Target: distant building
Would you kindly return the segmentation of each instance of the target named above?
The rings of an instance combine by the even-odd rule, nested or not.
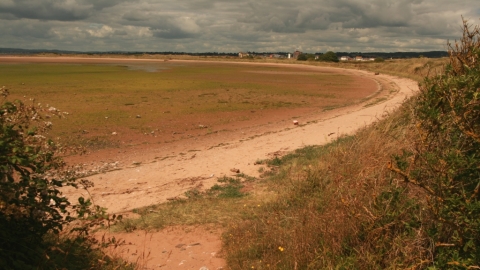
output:
[[[296,50],[293,54],[293,58],[295,59],[299,58],[297,57],[302,54],[302,52],[297,50],[297,52]]]
[[[355,59],[357,61],[364,61],[362,56],[356,56]]]
[[[239,52],[239,58],[242,58],[250,56],[250,54],[246,52]]]
[[[342,56],[341,58],[340,56],[340,61],[350,61],[350,57],[346,56]]]

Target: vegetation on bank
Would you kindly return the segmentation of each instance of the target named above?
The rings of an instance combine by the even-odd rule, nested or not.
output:
[[[67,167],[60,156],[71,149],[55,143],[47,136],[52,124],[44,115],[61,116],[60,112],[54,107],[41,107],[36,105],[32,100],[30,105],[18,100],[12,102],[7,99],[8,90],[2,87],[0,93],[4,100],[0,108],[0,269],[89,269],[108,266],[113,268],[119,266],[119,262],[104,254],[99,247],[117,243],[113,240],[99,242],[89,234],[93,228],[115,221],[118,217],[109,217],[101,207],[94,205],[91,200],[80,197],[77,203],[72,203],[61,194],[60,187],[88,188],[90,184],[87,180],[80,180],[75,168]]]

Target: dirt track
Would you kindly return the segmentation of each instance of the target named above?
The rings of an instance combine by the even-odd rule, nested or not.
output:
[[[209,137],[197,140],[192,138],[173,144],[149,148],[138,148],[118,156],[109,156],[110,162],[118,160],[121,165],[116,170],[92,176],[88,179],[95,183],[95,187],[90,190],[96,203],[108,208],[111,213],[123,212],[136,208],[164,202],[169,198],[180,196],[186,191],[192,188],[208,188],[216,183],[217,177],[234,174],[229,170],[235,168],[250,176],[257,176],[259,167],[254,164],[256,160],[268,158],[308,145],[319,145],[327,143],[343,134],[351,134],[358,129],[379,119],[398,106],[418,89],[417,82],[385,75],[376,75],[361,71],[350,71],[374,80],[378,83],[377,96],[385,100],[374,105],[358,104],[335,110],[298,117],[299,125],[294,125],[290,118],[276,125],[266,125],[255,128],[244,134],[238,129],[237,134],[227,133],[219,133]],[[138,262],[146,269],[200,269],[205,266],[209,269],[222,269],[226,261],[216,256],[221,248],[220,231],[216,228],[206,228],[201,226],[167,228],[157,232],[136,231],[132,233],[115,234],[115,237],[125,240],[127,244],[113,252],[133,262]],[[68,196],[88,195],[77,190],[70,190]],[[168,158],[161,159],[155,158],[167,154]],[[365,103],[372,102],[373,98]]]
[[[350,134],[359,128],[369,124],[382,117],[388,111],[396,107],[400,104],[418,88],[417,83],[410,80],[383,75],[376,75],[362,71],[348,71],[355,72],[360,76],[366,76],[378,82],[379,91],[388,86],[395,90],[384,94],[386,101],[366,107],[365,104],[358,104],[343,108],[302,117],[298,119],[300,125],[294,125],[291,119],[285,120],[282,124],[271,127],[259,128],[256,132],[243,136],[239,130],[237,134],[227,134],[219,133],[207,140],[186,139],[180,143],[134,150],[121,157],[110,156],[109,161],[114,162],[119,161],[122,165],[116,170],[92,176],[88,178],[96,184],[90,191],[96,203],[108,208],[108,212],[113,213],[123,212],[136,208],[164,202],[169,198],[180,196],[187,190],[198,187],[206,189],[215,184],[218,177],[233,175],[231,168],[239,169],[242,173],[252,176],[257,176],[259,167],[254,164],[256,160],[264,159],[308,145],[319,145],[327,143],[343,134]],[[67,192],[68,196],[88,195],[80,190]]]

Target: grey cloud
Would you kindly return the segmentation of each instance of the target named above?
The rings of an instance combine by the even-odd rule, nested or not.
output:
[[[136,10],[132,10],[134,11],[130,11],[124,14],[122,18],[128,21],[135,22],[140,21],[144,21],[148,20],[148,18],[145,13],[141,13],[143,12]]]
[[[42,39],[49,39],[55,36],[51,30],[51,26],[47,23],[28,23],[26,24],[22,22],[18,21],[10,21],[10,22],[2,24],[2,26],[0,29],[0,33],[2,37],[11,36],[18,38],[24,38],[31,39],[29,38]]]
[[[400,27],[407,26],[413,15],[412,10],[418,1],[412,0],[376,0],[365,2],[360,2],[353,0],[341,0],[333,2],[336,7],[341,8],[341,11],[345,14],[341,17],[345,18],[347,15],[349,19],[344,21],[343,27],[348,28],[372,28],[385,26],[392,27]]]
[[[76,21],[85,19],[89,17],[94,13],[105,8],[114,6],[127,0],[13,0],[0,0],[0,14],[8,14],[20,19],[24,18],[31,19],[47,20],[70,21]]]
[[[157,51],[178,50],[195,52],[216,50],[289,51],[299,48],[314,51],[406,50],[443,49],[447,39],[458,38],[462,15],[477,25],[480,8],[479,0],[460,0],[456,2],[449,0],[277,0],[78,0],[0,0],[0,18],[2,38],[0,46],[11,47],[12,43],[21,48],[36,45],[51,49],[104,50],[112,49]]]
[[[84,19],[90,15],[91,11],[89,6],[75,1],[59,0],[60,1],[52,0],[17,0],[13,1],[5,0],[0,3],[0,13],[10,14],[18,18],[22,18],[46,20],[72,21]]]
[[[151,26],[150,28],[154,36],[159,38],[170,39],[180,39],[198,37],[201,33],[200,29],[193,18],[185,16],[186,17],[164,17],[164,19],[159,21],[159,24],[155,26]]]
[[[126,2],[133,3],[138,2],[138,0],[79,0],[79,2],[83,2],[93,6],[96,10],[102,9],[118,5],[119,4]]]

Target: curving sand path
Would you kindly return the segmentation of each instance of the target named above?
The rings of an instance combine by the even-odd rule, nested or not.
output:
[[[258,176],[259,166],[254,164],[256,160],[266,159],[308,145],[319,145],[327,143],[343,134],[351,134],[360,128],[370,124],[384,116],[387,112],[397,107],[408,97],[418,90],[418,84],[411,80],[381,74],[376,76],[370,72],[347,70],[362,76],[366,76],[378,82],[382,81],[382,85],[389,85],[395,90],[385,94],[381,102],[368,106],[364,104],[358,104],[299,119],[299,125],[294,125],[290,119],[286,120],[284,126],[255,136],[245,137],[239,140],[220,134],[216,137],[216,142],[202,143],[192,140],[185,140],[181,145],[165,146],[138,151],[130,153],[139,163],[134,164],[101,174],[94,175],[88,178],[95,183],[95,187],[90,189],[94,202],[107,208],[109,213],[120,213],[136,208],[161,203],[172,197],[182,196],[185,191],[194,188],[208,188],[215,184],[218,177],[233,175],[232,168],[239,169],[242,173],[252,176]],[[67,190],[67,196],[75,197],[79,195],[88,196],[84,190]],[[155,157],[155,153],[168,153],[172,157],[161,160]]]
[[[186,191],[193,188],[209,188],[217,182],[217,177],[234,174],[230,169],[235,168],[250,176],[258,176],[259,165],[254,165],[256,160],[268,158],[294,150],[303,146],[325,144],[344,134],[351,134],[360,128],[373,123],[398,106],[408,97],[418,90],[418,84],[411,80],[384,75],[375,75],[365,71],[339,70],[341,72],[355,73],[359,76],[369,77],[378,83],[379,88],[374,97],[364,103],[313,115],[304,116],[298,119],[300,125],[293,125],[292,119],[286,119],[283,124],[265,127],[246,134],[219,134],[205,140],[188,139],[174,144],[130,151],[127,158],[118,157],[121,163],[132,165],[89,177],[96,184],[90,191],[96,203],[108,208],[109,213],[121,213],[136,208],[164,202],[169,198],[180,196]],[[221,248],[221,229],[202,226],[166,228],[157,232],[135,231],[131,233],[114,233],[115,238],[124,240],[128,243],[111,252],[129,261],[138,263],[144,269],[222,269],[226,262],[217,255]],[[81,190],[67,190],[66,195],[73,197],[80,195],[87,196],[86,192]],[[166,154],[171,157],[164,159],[154,158]],[[133,165],[132,160],[138,161]],[[192,148],[198,151],[191,152]]]

